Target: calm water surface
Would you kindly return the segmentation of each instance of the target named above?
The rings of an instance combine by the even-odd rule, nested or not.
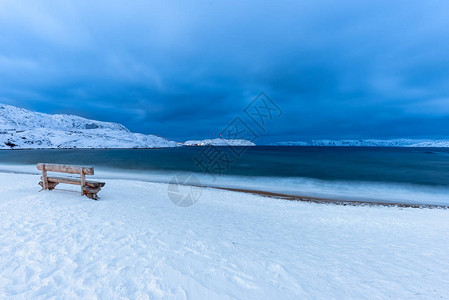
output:
[[[295,177],[318,179],[333,181],[354,181],[400,183],[434,186],[449,186],[449,149],[443,148],[386,148],[354,147],[280,147],[258,146],[248,148],[240,157],[236,157],[231,150],[225,147],[219,147],[231,160],[229,167],[222,171],[222,174],[257,177],[255,176],[286,178]],[[200,153],[205,149],[201,147],[185,147],[181,148],[152,149],[70,150],[6,150],[0,151],[0,164],[35,164],[39,162],[46,162],[89,165],[108,168],[147,171],[184,171],[203,172],[202,168],[196,163],[195,158],[206,161],[206,157]]]

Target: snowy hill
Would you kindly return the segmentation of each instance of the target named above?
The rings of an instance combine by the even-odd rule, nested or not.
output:
[[[193,140],[186,141],[183,145],[186,146],[253,146],[257,145],[252,142],[247,140],[237,139],[223,139],[217,138],[215,139]]]
[[[0,149],[25,149],[48,148],[146,148],[175,147],[177,143],[157,136],[140,134],[130,132],[127,128],[120,124],[116,123],[95,121],[72,115],[59,114],[55,115],[33,112],[20,108],[4,104],[0,104]]]
[[[280,142],[272,144],[278,146],[344,146],[377,147],[449,147],[449,140],[436,140],[414,139],[392,139],[388,140],[368,139],[363,140],[315,140],[309,141],[287,142]]]

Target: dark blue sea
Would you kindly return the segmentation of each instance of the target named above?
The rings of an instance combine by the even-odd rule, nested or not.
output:
[[[34,165],[39,162],[90,165],[96,167],[98,176],[121,177],[163,182],[169,181],[170,177],[179,172],[192,172],[206,185],[254,189],[293,194],[354,199],[362,198],[375,200],[379,199],[404,202],[423,201],[449,202],[449,194],[445,195],[449,190],[449,148],[391,148],[369,147],[303,147],[257,146],[248,148],[232,147],[189,147],[154,149],[112,149],[70,150],[0,150],[0,164],[5,166],[16,165]]]

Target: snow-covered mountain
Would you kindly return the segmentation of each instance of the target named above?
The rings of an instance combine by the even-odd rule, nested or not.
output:
[[[287,142],[278,142],[271,145],[284,146],[345,146],[386,147],[449,147],[449,140],[439,140],[417,139],[391,139],[387,140],[371,139],[365,139],[361,140],[315,140],[309,141]]]
[[[241,139],[223,139],[218,138],[214,139],[194,140],[185,141],[183,145],[186,146],[253,146],[257,145],[250,141]]]
[[[157,136],[133,133],[122,125],[117,123],[96,121],[73,115],[57,114],[53,115],[35,112],[5,104],[0,104],[0,149],[26,149],[49,148],[148,148],[175,147],[179,144]],[[359,140],[319,140],[288,142],[279,142],[271,145],[284,146],[358,146],[381,147],[449,147],[449,140],[409,139],[392,139],[388,140],[370,139],[363,139]],[[183,146],[256,146],[251,141],[237,139],[231,140],[216,138],[218,139],[190,140],[185,142]]]
[[[0,104],[0,149],[25,149],[48,148],[146,148],[175,147],[178,143],[156,136],[133,133],[121,124],[91,120],[73,115],[58,114],[54,115],[34,112],[24,109],[4,104]]]

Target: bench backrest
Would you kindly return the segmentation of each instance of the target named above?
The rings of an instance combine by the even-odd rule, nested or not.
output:
[[[42,171],[57,172],[73,174],[77,174],[94,175],[94,168],[92,167],[78,166],[70,165],[54,164],[42,163],[38,163],[37,165],[37,169]]]

